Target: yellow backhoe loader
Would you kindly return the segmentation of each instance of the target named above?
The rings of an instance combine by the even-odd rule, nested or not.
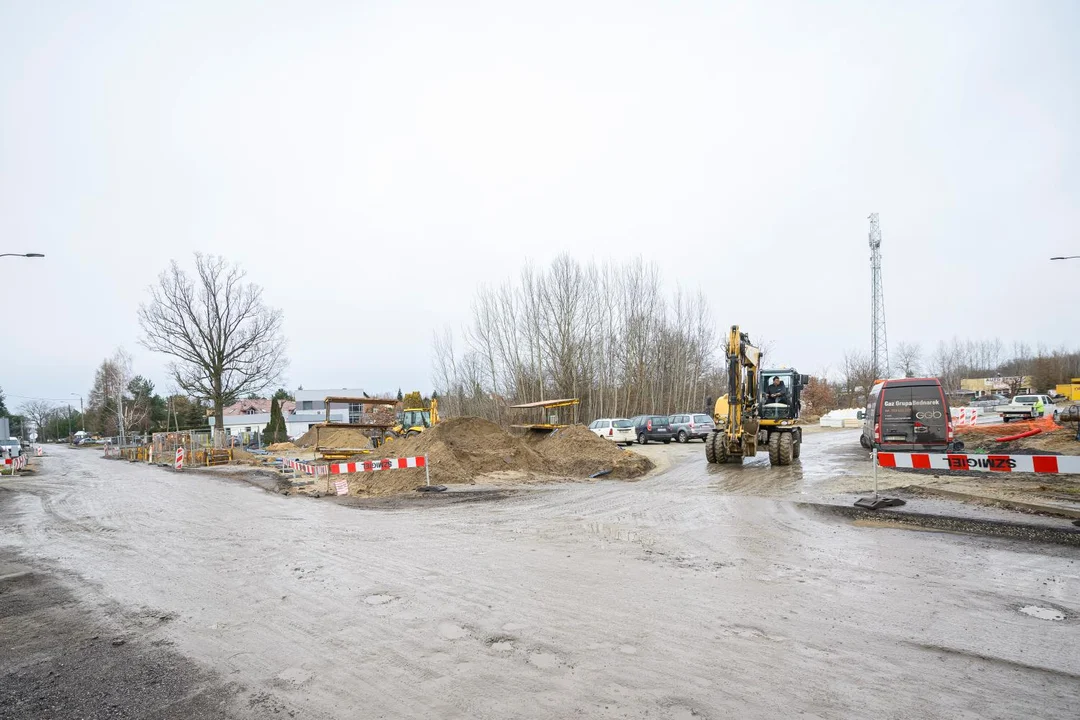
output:
[[[760,444],[768,449],[771,466],[790,465],[801,453],[802,431],[796,424],[800,411],[800,395],[810,378],[791,369],[761,370],[762,353],[737,326],[731,326],[726,351],[728,370],[728,394],[717,400],[714,410],[715,429],[705,440],[706,457],[709,463],[741,462],[743,457],[754,457]]]
[[[406,406],[403,411],[398,423],[393,427],[389,429],[386,439],[412,437],[439,423],[437,399],[432,399],[427,407],[424,406],[419,392],[405,394],[403,402]]]

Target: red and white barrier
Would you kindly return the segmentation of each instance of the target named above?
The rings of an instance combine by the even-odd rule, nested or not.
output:
[[[37,457],[43,457],[44,455],[44,450],[41,446],[37,446],[35,451]]]
[[[976,425],[978,420],[979,413],[978,408],[964,407],[952,411],[952,417],[954,425],[961,426]]]
[[[425,468],[425,484],[430,486],[430,473],[426,455],[415,457],[375,459],[356,462],[325,465],[316,465],[286,458],[280,458],[283,467],[289,467],[309,475],[320,476],[328,476],[332,474],[338,474],[368,472],[396,469]],[[347,484],[342,481],[336,481],[334,485],[338,495],[347,495]],[[327,486],[329,491],[329,481]]]
[[[426,455],[417,457],[395,458],[376,459],[349,463],[342,463],[329,465],[329,473],[334,474],[366,472],[371,472],[383,470],[415,468],[422,468],[426,466]]]
[[[183,447],[178,447],[176,451],[175,457],[175,461],[174,466],[176,470],[182,470],[183,465],[185,456],[185,452]]]
[[[282,465],[304,473],[316,476],[331,474],[370,472],[395,469],[422,468],[426,467],[426,455],[416,457],[376,459],[346,463],[342,463],[326,465],[318,465],[285,458],[281,458]]]
[[[26,455],[21,455],[14,458],[3,458],[1,463],[5,466],[11,467],[14,472],[25,467],[28,459]]]
[[[900,453],[878,452],[878,465],[885,468],[948,470],[967,470],[993,472],[1020,472],[1035,473],[1080,474],[1080,456],[1028,455],[992,455]]]
[[[291,468],[295,470],[309,475],[318,476],[329,475],[329,466],[325,465],[317,465],[303,462],[296,460],[284,458],[280,458],[283,466]]]

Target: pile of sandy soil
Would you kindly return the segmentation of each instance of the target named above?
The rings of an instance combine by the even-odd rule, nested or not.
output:
[[[478,475],[505,470],[520,470],[544,472],[545,462],[532,448],[494,423],[475,417],[461,417],[447,420],[415,437],[388,442],[373,455],[380,457],[409,457],[426,455],[429,461],[432,482],[442,484],[472,482]],[[414,471],[394,471],[400,473],[411,473]]]
[[[547,464],[546,473],[576,477],[586,477],[604,470],[612,471],[607,477],[625,479],[639,477],[655,467],[653,462],[644,456],[620,448],[613,443],[602,439],[582,425],[575,425],[541,436],[538,441],[533,439],[531,444]]]
[[[329,448],[368,449],[371,445],[370,438],[366,435],[364,430],[357,428],[328,428],[316,426],[312,426],[307,432],[296,441],[295,445],[302,447],[315,447],[317,433],[319,447]]]
[[[427,456],[432,484],[467,484],[492,473],[521,472],[548,477],[586,478],[600,470],[612,470],[608,477],[627,479],[641,476],[654,467],[650,460],[601,439],[582,426],[576,426],[537,438],[512,435],[496,424],[479,418],[463,417],[447,420],[417,436],[388,443],[371,455],[354,458],[360,460],[388,457]],[[349,481],[350,494],[385,495],[411,489],[425,482],[423,469],[410,469],[337,476]]]
[[[291,442],[282,442],[269,445],[266,449],[271,452],[282,451],[290,451],[300,449],[297,445]]]

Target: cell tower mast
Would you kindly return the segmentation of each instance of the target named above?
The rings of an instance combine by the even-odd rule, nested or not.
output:
[[[889,376],[889,365],[886,326],[885,312],[881,271],[881,247],[882,243],[878,213],[873,213],[869,215],[870,222],[869,243],[871,250],[872,280],[872,338],[871,357],[875,378],[884,378]]]

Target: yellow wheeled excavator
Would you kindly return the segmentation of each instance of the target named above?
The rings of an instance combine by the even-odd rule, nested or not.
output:
[[[726,350],[728,377],[728,394],[717,400],[714,410],[715,429],[705,440],[706,458],[711,463],[741,462],[743,457],[754,457],[760,444],[768,449],[771,466],[789,465],[801,455],[802,430],[796,424],[800,411],[800,393],[809,381],[809,376],[799,374],[793,369],[760,370],[763,354],[737,326],[731,326]]]

